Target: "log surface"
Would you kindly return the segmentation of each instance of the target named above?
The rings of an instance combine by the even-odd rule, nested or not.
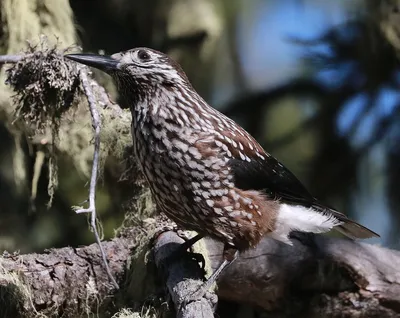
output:
[[[236,262],[226,269],[219,278],[217,294],[219,299],[248,304],[269,311],[272,317],[318,317],[322,314],[326,317],[400,317],[400,252],[373,245],[342,239],[319,236],[304,236],[299,234],[293,238],[294,246],[289,246],[265,237],[256,248],[241,254]],[[35,311],[42,312],[50,309],[66,317],[70,317],[108,307],[114,300],[115,292],[109,282],[100,258],[98,246],[94,244],[87,247],[51,249],[42,254],[10,255],[0,258],[0,315],[31,316]],[[168,231],[158,236],[154,241],[154,260],[161,278],[178,310],[179,317],[197,317],[189,314],[195,309],[204,313],[203,317],[212,317],[213,308],[207,298],[190,303],[187,308],[179,308],[180,301],[188,292],[202,283],[202,272],[198,264],[188,257],[178,262],[166,263],[162,261],[183,241],[174,231]],[[126,273],[132,252],[144,245],[134,239],[143,228],[132,229],[132,237],[124,236],[103,243],[114,275],[122,288],[121,293],[127,292],[127,286],[133,286],[137,289],[146,288],[135,282],[126,282]],[[222,260],[222,245],[210,239],[205,239],[210,265],[215,270]],[[135,263],[129,270],[135,272]],[[29,298],[24,297],[27,287]],[[15,290],[20,293],[18,302]]]

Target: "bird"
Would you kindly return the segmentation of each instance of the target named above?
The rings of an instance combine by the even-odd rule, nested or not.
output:
[[[270,154],[244,129],[231,119],[212,107],[197,93],[180,65],[166,54],[150,48],[138,47],[108,56],[88,53],[66,54],[66,58],[103,71],[113,77],[123,104],[130,108],[132,115],[132,131],[134,154],[143,173],[159,210],[184,229],[196,231],[198,235],[184,243],[185,250],[197,241],[207,236],[224,243],[223,262],[204,284],[199,292],[204,294],[224,269],[234,261],[240,253],[256,246],[262,238],[269,237],[289,245],[293,244],[290,234],[294,231],[309,233],[323,233],[335,229],[351,239],[379,237],[377,233],[350,219],[344,214],[326,205],[313,196],[292,172]]]

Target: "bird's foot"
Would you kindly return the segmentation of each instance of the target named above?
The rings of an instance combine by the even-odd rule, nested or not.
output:
[[[206,282],[205,282],[194,292],[185,297],[181,304],[184,306],[192,302],[199,300],[203,297],[207,298],[212,296],[209,295],[214,295],[212,299],[208,299],[215,301],[214,306],[217,302],[217,297],[215,293],[209,292],[210,289],[224,270],[237,259],[238,255],[238,250],[230,245],[226,244],[224,247],[224,260],[209,278]]]
[[[188,249],[192,247],[192,245],[196,243],[198,241],[204,236],[198,234],[197,235],[189,239],[186,235],[185,238],[185,242],[180,245],[175,252],[172,253],[166,260],[166,262],[173,262],[180,258],[185,257],[189,257],[197,261],[197,263],[201,263],[201,268],[204,269],[205,267],[205,260],[203,255],[199,253],[189,252]]]
[[[178,246],[176,251],[175,251],[169,256],[165,259],[165,264],[170,264],[175,262],[184,257],[189,258],[195,261],[200,264],[202,270],[204,270],[205,266],[205,259],[203,255],[199,253],[192,252],[187,250],[188,249],[186,243],[186,242]]]
[[[200,253],[193,252],[187,251],[186,254],[186,256],[191,258],[192,260],[196,261],[197,264],[200,264],[200,269],[204,271],[205,267],[205,260],[204,256]]]

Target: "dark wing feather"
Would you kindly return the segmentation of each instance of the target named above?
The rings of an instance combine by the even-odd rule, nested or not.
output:
[[[311,195],[299,180],[285,167],[274,158],[271,156],[265,157],[265,161],[259,158],[252,157],[250,162],[239,159],[232,159],[229,161],[229,165],[234,176],[235,184],[238,188],[245,190],[251,190],[249,189],[265,191],[270,196],[291,204],[298,204],[310,207],[315,202],[315,198]]]

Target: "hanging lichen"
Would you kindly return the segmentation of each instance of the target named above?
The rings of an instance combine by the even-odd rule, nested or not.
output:
[[[49,44],[59,43],[63,46],[68,46],[76,43],[77,39],[72,11],[68,0],[2,0],[0,3],[0,54],[17,54],[27,47],[27,40],[31,43],[39,43],[41,34],[47,35]],[[15,139],[15,147],[10,150],[14,161],[13,174],[15,188],[21,195],[27,187],[26,154],[22,149],[25,138],[21,138],[21,130],[15,128],[15,125],[11,125],[10,118],[14,112],[15,106],[10,98],[14,93],[10,86],[5,85],[6,67],[4,66],[0,68],[0,117],[5,123],[11,134]],[[51,137],[49,139],[49,148],[51,155],[53,145],[50,143]],[[19,84],[23,83],[23,78],[18,78]],[[50,180],[56,180],[58,176],[54,175]],[[51,160],[50,166],[55,164],[55,160]],[[53,166],[52,171],[56,172],[56,167]],[[54,189],[54,185],[49,185],[49,188]],[[55,159],[53,154],[48,157]],[[47,61],[52,55],[48,54]],[[51,131],[45,133],[50,136]],[[22,63],[17,67],[23,67]],[[29,98],[24,100],[28,102]]]
[[[57,158],[54,152],[54,145],[57,144],[61,117],[64,113],[74,106],[75,97],[79,89],[79,79],[77,69],[70,63],[64,61],[63,52],[58,51],[56,46],[48,47],[46,38],[43,38],[40,45],[34,46],[29,45],[27,50],[23,53],[23,57],[20,62],[12,65],[6,72],[7,76],[6,81],[13,89],[15,93],[13,99],[15,106],[15,120],[23,120],[33,130],[35,135],[46,135],[46,130],[50,128],[51,143],[48,144],[49,154],[49,176],[48,193],[50,197],[49,206],[50,206],[58,183],[57,170]]]
[[[51,126],[54,134],[57,135],[57,129],[62,114],[68,110],[73,104],[75,96],[79,88],[79,79],[77,69],[70,63],[66,63],[63,58],[62,52],[57,51],[56,47],[47,48],[47,43],[43,41],[39,50],[37,46],[29,46],[27,51],[23,53],[26,57],[19,62],[11,66],[7,71],[7,76],[6,83],[12,86],[15,93],[13,100],[16,106],[16,119],[22,119],[34,127],[31,127],[36,130],[42,130],[46,127]]]

